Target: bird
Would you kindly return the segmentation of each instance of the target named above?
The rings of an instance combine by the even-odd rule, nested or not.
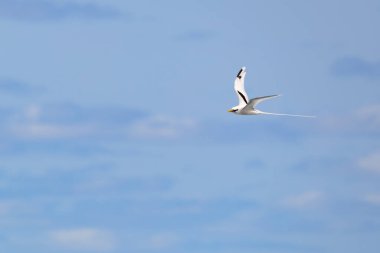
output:
[[[252,98],[254,99],[249,99],[244,87],[244,83],[246,72],[246,67],[242,67],[238,73],[235,79],[234,84],[234,88],[239,100],[239,105],[235,106],[227,111],[235,114],[242,115],[278,115],[282,116],[305,117],[314,117],[316,116],[302,115],[290,114],[278,113],[264,112],[257,109],[256,106],[263,101],[277,97],[282,95],[271,95]]]

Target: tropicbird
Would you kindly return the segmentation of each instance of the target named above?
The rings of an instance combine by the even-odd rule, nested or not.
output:
[[[251,99],[249,99],[244,87],[244,81],[246,73],[246,68],[242,67],[238,73],[235,80],[234,84],[234,88],[239,100],[239,104],[227,111],[232,112],[236,114],[243,115],[258,115],[262,114],[273,115],[292,116],[297,117],[314,117],[316,116],[301,115],[278,113],[263,112],[257,109],[256,106],[263,101],[269,99],[280,96],[282,95],[273,95],[258,97]]]

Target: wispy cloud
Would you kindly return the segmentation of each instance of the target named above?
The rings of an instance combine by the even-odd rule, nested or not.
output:
[[[197,124],[194,120],[187,118],[176,118],[160,115],[150,117],[148,118],[144,118],[133,123],[129,131],[130,134],[137,137],[148,138],[171,138],[169,139],[177,138],[186,133],[188,133],[196,128]]]
[[[338,76],[347,77],[363,77],[376,79],[380,78],[380,61],[373,62],[362,59],[358,57],[344,57],[346,58],[341,58],[335,61],[331,67],[331,71],[334,75]]]
[[[373,104],[375,105],[371,105],[360,108],[354,112],[354,117],[365,124],[367,129],[370,129],[374,131],[380,132],[380,104]],[[364,124],[359,124],[362,125]]]
[[[302,209],[307,208],[314,207],[320,204],[323,199],[323,195],[322,192],[318,191],[308,191],[298,195],[290,196],[286,198],[283,200],[283,204],[288,207],[294,208],[298,208]]]
[[[149,238],[146,245],[150,248],[154,250],[167,250],[177,245],[180,241],[179,236],[174,233],[165,232],[161,232],[153,235]]]
[[[49,116],[55,108],[44,107],[33,104],[28,106],[22,111],[13,116],[8,124],[8,129],[9,133],[17,138],[48,139],[55,138],[53,139],[62,138],[70,138],[91,135],[94,130],[92,125],[88,124],[81,124],[74,122],[55,122],[54,117],[52,120]],[[61,120],[65,120],[65,114],[61,113]]]
[[[319,122],[321,128],[325,131],[327,130],[342,134],[352,133],[354,132],[358,134],[371,134],[371,135],[380,133],[380,104],[372,104],[374,105],[363,106],[352,112],[350,112],[345,115],[335,115],[331,117],[325,119]]]
[[[367,202],[374,205],[380,205],[380,193],[376,194],[369,194],[365,196],[365,198],[366,202]]]
[[[33,0],[0,0],[0,18],[25,21],[39,21],[60,20],[72,18],[83,19],[95,19],[114,18],[120,16],[121,14],[118,10],[108,7],[100,6],[93,3],[78,3],[67,1],[63,1]]]
[[[46,139],[55,138],[53,139],[62,138],[71,138],[87,136],[94,134],[96,130],[91,125],[85,126],[87,125],[61,125],[40,123],[36,123],[32,122],[25,125],[19,124],[21,125],[12,125],[10,128],[10,133],[20,138]]]
[[[195,120],[188,118],[180,118],[161,115],[153,115],[149,113],[127,108],[107,106],[103,107],[86,107],[70,104],[63,104],[43,105],[31,104],[23,109],[12,113],[3,113],[9,118],[5,118],[4,131],[9,133],[9,137],[14,137],[17,139],[62,139],[83,137],[88,138],[96,137],[98,139],[106,138],[109,139],[144,139],[173,140],[189,136],[197,129],[197,124]]]
[[[117,106],[81,106],[77,104],[69,103],[55,103],[53,104],[32,104],[26,107],[22,112],[27,118],[30,113],[37,115],[36,121],[37,120],[44,122],[60,124],[85,123],[99,123],[103,122],[106,124],[114,123],[115,124],[126,124],[141,118],[147,117],[148,113],[136,109]]]
[[[378,150],[371,153],[366,156],[359,159],[357,163],[360,168],[367,171],[376,173],[380,173],[380,150]]]
[[[75,228],[77,229],[72,229],[54,230],[49,233],[51,241],[54,245],[68,249],[75,250],[103,251],[108,251],[113,250],[116,246],[116,240],[113,234],[110,233],[110,232],[98,229],[88,228]]]

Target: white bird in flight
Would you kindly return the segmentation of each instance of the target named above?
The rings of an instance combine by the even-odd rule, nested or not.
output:
[[[263,101],[269,99],[276,97],[281,95],[272,95],[260,97],[252,98],[254,99],[249,99],[244,87],[244,81],[246,73],[246,68],[242,67],[238,73],[234,83],[234,88],[239,100],[239,105],[236,106],[227,111],[232,112],[236,114],[243,115],[258,115],[262,114],[273,115],[292,116],[297,117],[316,117],[314,116],[302,115],[288,114],[276,113],[264,112],[257,109],[256,110],[256,106]]]

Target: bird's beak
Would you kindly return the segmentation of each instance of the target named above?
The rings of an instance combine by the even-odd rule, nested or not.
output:
[[[235,110],[232,109],[228,110],[228,112],[235,112],[233,111]]]

